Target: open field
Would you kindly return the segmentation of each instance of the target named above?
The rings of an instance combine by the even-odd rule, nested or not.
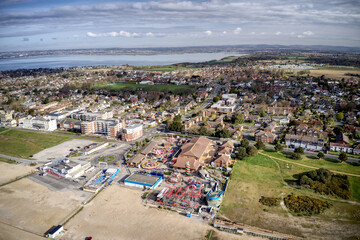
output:
[[[8,182],[17,178],[18,177],[20,177],[30,173],[36,169],[36,168],[34,165],[33,167],[21,165],[22,164],[9,164],[4,162],[0,162],[0,184],[2,184]]]
[[[333,159],[329,160],[319,159],[315,159],[308,157],[304,155],[302,159],[300,160],[295,160],[287,157],[287,155],[282,153],[279,153],[271,151],[265,151],[261,152],[263,153],[270,156],[278,158],[283,159],[290,162],[302,164],[310,167],[321,168],[325,168],[334,171],[358,175],[360,176],[360,166],[354,166],[348,163],[342,162],[344,163],[337,162],[337,161]],[[307,171],[308,171],[312,169],[307,169]]]
[[[80,205],[85,199],[85,194],[79,191],[75,192],[76,191],[57,192],[49,190],[48,188],[33,181],[27,178],[25,178],[0,188],[0,222],[41,235],[42,235],[52,226],[57,224],[61,221]]]
[[[33,155],[33,158],[37,160],[45,160],[63,158],[70,153],[69,149],[72,149],[77,150],[77,146],[81,148],[94,142],[89,140],[73,139],[68,141],[67,141],[52,147],[43,150]]]
[[[195,68],[185,67],[177,66],[167,65],[169,66],[163,65],[165,66],[148,66],[136,67],[132,67],[133,70],[150,71],[167,72],[169,72],[175,70],[187,70],[185,69],[192,70],[197,70],[202,68]]]
[[[360,222],[360,203],[353,203],[318,194],[311,190],[292,187],[285,182],[288,180],[296,180],[292,175],[310,170],[308,168],[289,163],[278,161],[262,155],[253,157],[249,157],[244,161],[237,161],[234,166],[233,174],[221,208],[221,215],[238,222],[248,224],[254,226],[312,239],[342,239],[353,236],[359,235],[358,229]],[[281,206],[269,207],[260,204],[259,200],[261,196],[282,198],[292,193],[302,195],[306,195],[331,202],[333,206],[321,214],[310,217],[301,217],[295,216],[288,212],[286,208]]]
[[[71,137],[55,135],[22,130],[16,130],[12,129],[0,134],[0,153],[7,155],[24,158],[28,158],[32,155],[42,150],[59,144],[68,140],[72,139]]]
[[[346,73],[359,74],[360,74],[360,68],[351,67],[343,66],[325,66],[321,67],[316,68],[318,69],[310,70],[310,75],[317,77],[324,75],[326,76],[324,77],[341,80],[342,78],[347,79],[349,79],[353,76],[349,76],[345,75]],[[356,77],[352,77],[355,78],[356,80]]]
[[[20,229],[0,222],[0,239],[5,240],[14,240],[18,239],[35,240],[43,240],[48,238],[42,237],[37,235]]]
[[[195,91],[195,87],[194,86],[184,85],[175,85],[171,84],[161,85],[142,85],[134,83],[122,82],[117,82],[119,83],[109,84],[100,84],[96,86],[95,87],[95,88],[100,89],[107,89],[111,91],[140,91],[138,90],[144,91],[165,92],[167,92],[177,94],[185,93],[187,94],[191,93]]]
[[[189,218],[170,211],[160,210],[143,206],[141,202],[141,191],[122,187],[117,184],[114,184],[102,192],[77,215],[64,226],[68,230],[62,239],[83,239],[87,236],[91,236],[95,239],[145,239],[149,240],[166,239],[203,239],[207,232],[211,227],[201,220],[195,217]],[[247,236],[240,236],[227,233],[218,233],[219,239],[260,239]]]

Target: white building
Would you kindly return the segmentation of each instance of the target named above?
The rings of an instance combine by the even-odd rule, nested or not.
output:
[[[23,127],[25,128],[41,130],[49,131],[53,131],[57,129],[57,123],[55,119],[51,119],[43,117],[31,117],[31,116],[29,117],[24,119],[23,122]]]
[[[141,124],[133,124],[135,125],[131,125],[123,129],[123,133],[121,135],[122,140],[127,141],[131,141],[135,140],[139,138],[143,135],[143,125]]]

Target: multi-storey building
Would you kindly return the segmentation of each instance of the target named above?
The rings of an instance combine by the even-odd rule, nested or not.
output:
[[[121,134],[121,139],[125,141],[132,141],[137,139],[141,137],[143,133],[143,125],[141,124],[136,124],[123,128],[123,130]]]

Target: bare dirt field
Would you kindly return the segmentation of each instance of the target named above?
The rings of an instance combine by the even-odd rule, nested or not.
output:
[[[49,148],[46,149],[36,154],[34,154],[33,158],[37,160],[48,160],[49,158],[60,159],[58,158],[63,158],[70,153],[69,149],[77,149],[77,146],[81,148],[92,143],[94,143],[94,141],[78,139],[73,139],[68,141],[67,141],[56,146]]]
[[[17,228],[11,226],[0,222],[0,239],[3,240],[21,239],[32,240],[39,240],[46,239],[46,238],[27,232]]]
[[[347,79],[349,79],[353,76],[349,76],[345,75],[347,73],[360,74],[360,71],[346,70],[328,70],[316,69],[318,70],[313,70],[309,71],[312,73],[310,75],[315,77],[319,77],[320,76],[325,75],[325,77],[333,79],[341,80],[342,78]],[[358,78],[354,77],[352,78],[356,79]]]
[[[141,197],[142,191],[125,188],[115,184],[99,194],[92,202],[85,206],[83,210],[65,225],[66,232],[61,239],[67,240],[74,239],[83,239],[88,236],[92,236],[95,239],[145,239],[149,240],[154,239],[203,239],[207,233],[212,228],[200,219],[195,217],[189,218],[178,214],[178,213],[146,207],[142,205],[140,195]],[[215,232],[218,239],[245,239],[249,240],[258,238],[247,236],[241,236],[223,232]]]
[[[5,183],[14,179],[17,177],[23,176],[31,172],[31,171],[36,169],[36,167],[25,166],[21,164],[12,164],[1,162],[0,163],[0,184]]]
[[[73,192],[67,191],[57,192],[49,190],[48,188],[33,181],[27,178],[25,178],[0,188],[0,222],[40,235],[43,235],[48,229],[54,225],[56,225],[66,217],[79,206],[84,199],[82,192]],[[13,239],[19,239],[17,236]]]

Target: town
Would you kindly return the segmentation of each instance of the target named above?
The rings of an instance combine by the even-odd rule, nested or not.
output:
[[[360,60],[357,54],[343,54],[296,52],[266,52],[239,56],[231,56],[218,60],[199,63],[185,63],[166,66],[143,66],[89,67],[3,71],[0,75],[0,154],[2,169],[14,169],[0,178],[2,198],[10,203],[0,207],[0,221],[35,235],[58,239],[91,239],[96,233],[90,229],[95,220],[106,222],[114,217],[111,213],[120,214],[137,210],[131,207],[131,201],[145,214],[144,210],[155,211],[153,221],[166,225],[168,220],[173,222],[188,220],[175,231],[186,239],[191,238],[191,231],[214,231],[225,239],[238,235],[257,238],[283,239],[358,237],[360,189]],[[111,232],[115,224],[110,221],[103,231]],[[18,200],[19,191],[25,191],[28,197]],[[178,215],[161,217],[159,211]],[[122,194],[134,197],[126,203]],[[86,224],[81,224],[81,218],[92,219]],[[123,237],[128,238],[142,238],[138,235]],[[313,208],[295,207],[304,204]],[[27,198],[31,207],[23,204]],[[343,221],[335,227],[333,221],[339,221]],[[56,207],[63,199],[66,204]],[[317,227],[312,226],[328,226],[327,230]],[[39,216],[36,221],[32,221],[33,216]],[[19,175],[17,168],[24,172]]]

